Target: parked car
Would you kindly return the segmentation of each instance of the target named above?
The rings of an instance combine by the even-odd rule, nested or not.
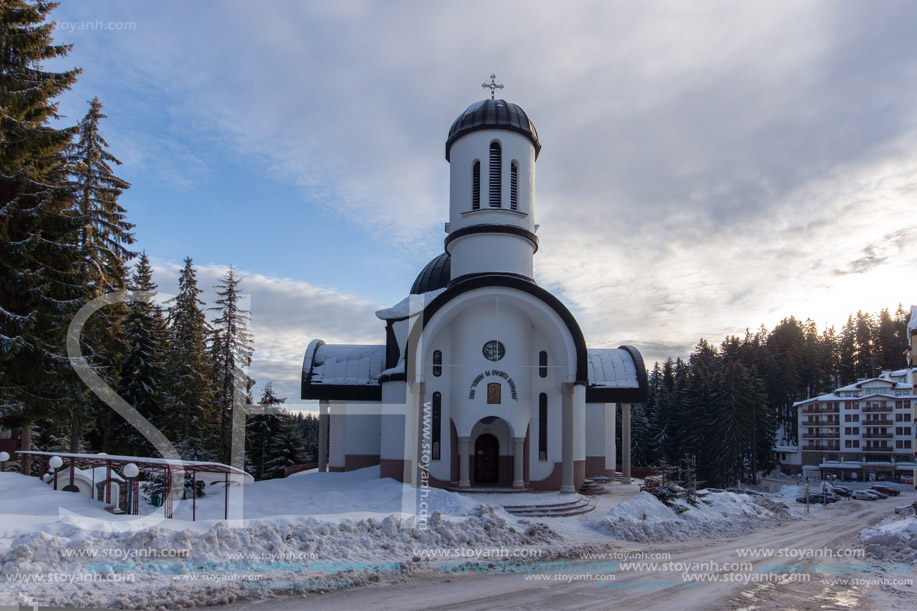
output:
[[[877,490],[872,489],[868,489],[864,491],[868,494],[875,496],[879,499],[887,499],[888,497],[889,496]]]
[[[850,497],[852,493],[851,489],[841,486],[833,486],[833,492],[841,497]]]
[[[870,489],[874,490],[886,495],[891,496],[900,496],[900,491],[896,489],[890,488],[884,485],[876,484],[870,487]]]
[[[868,491],[864,490],[857,490],[852,492],[851,497],[852,499],[861,500],[878,500],[878,496],[872,494]]]
[[[817,493],[809,495],[808,500],[805,496],[797,498],[796,501],[799,503],[820,504],[825,504],[837,502],[838,498],[830,494]]]

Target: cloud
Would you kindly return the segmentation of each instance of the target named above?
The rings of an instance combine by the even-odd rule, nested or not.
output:
[[[912,275],[917,254],[897,232],[917,225],[914,200],[917,160],[917,38],[909,32],[917,11],[911,2],[881,4],[668,2],[632,3],[469,2],[450,4],[418,2],[380,2],[188,5],[124,4],[139,27],[132,37],[92,39],[98,62],[131,86],[135,98],[154,91],[164,124],[145,127],[183,143],[198,162],[156,161],[167,148],[154,140],[147,158],[166,181],[174,169],[190,182],[206,171],[209,155],[222,155],[259,170],[266,180],[296,186],[310,206],[335,213],[343,225],[372,231],[393,251],[416,253],[438,247],[448,202],[448,170],[442,151],[448,125],[468,104],[484,96],[478,85],[493,71],[506,84],[505,96],[527,108],[545,145],[538,162],[537,213],[541,249],[536,257],[537,280],[566,300],[580,320],[591,346],[637,344],[650,362],[697,341],[775,322],[789,314],[837,324],[851,311],[917,301],[913,285],[899,281]],[[301,277],[286,282],[252,273],[253,310],[264,307],[260,349],[288,358],[307,336],[371,337],[372,305],[310,283],[306,266]],[[348,245],[334,244],[322,265],[340,265]]]

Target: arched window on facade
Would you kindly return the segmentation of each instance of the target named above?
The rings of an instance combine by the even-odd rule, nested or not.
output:
[[[431,422],[432,437],[431,442],[431,456],[432,460],[440,460],[441,450],[441,413],[442,409],[441,392],[434,392],[432,397]]]
[[[538,452],[539,461],[547,461],[548,419],[548,399],[546,393],[540,393],[539,398],[539,411]]]
[[[490,144],[489,175],[489,205],[493,208],[501,208],[502,186],[502,150],[499,142],[495,141]]]
[[[442,351],[436,350],[433,354],[433,376],[437,377],[441,376],[442,372]]]
[[[476,159],[473,163],[472,190],[472,210],[480,210],[480,161]]]
[[[511,181],[510,186],[510,206],[511,210],[518,210],[518,163],[514,160],[511,164],[511,172],[510,177]]]
[[[548,370],[548,356],[546,351],[541,351],[539,354],[539,376],[546,379]]]

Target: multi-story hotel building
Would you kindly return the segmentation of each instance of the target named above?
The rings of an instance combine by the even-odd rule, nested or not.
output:
[[[836,389],[832,393],[796,402],[798,431],[797,445],[783,444],[775,448],[783,471],[787,473],[801,473],[818,477],[834,476],[843,481],[889,481],[913,483],[915,464],[915,433],[917,410],[917,396],[915,392],[915,369],[917,365],[915,342],[917,335],[917,305],[912,310],[908,331],[909,343],[908,368],[895,371],[886,371],[876,378],[865,379]]]

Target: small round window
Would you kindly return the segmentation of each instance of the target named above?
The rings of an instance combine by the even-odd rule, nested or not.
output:
[[[483,348],[483,353],[486,359],[493,361],[499,361],[505,356],[505,349],[503,344],[498,341],[494,340],[486,343]]]

